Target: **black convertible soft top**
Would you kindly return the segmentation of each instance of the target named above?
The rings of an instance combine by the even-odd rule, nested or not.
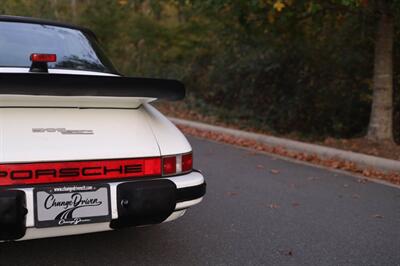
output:
[[[184,84],[176,80],[162,79],[140,78],[113,76],[85,75],[59,74],[37,73],[0,73],[0,94],[15,95],[32,95],[65,96],[92,96],[115,97],[129,97],[152,98],[171,100],[182,100],[185,96],[185,89]]]
[[[0,21],[11,22],[26,23],[35,24],[46,25],[62,27],[66,28],[75,29],[86,33],[91,35],[95,38],[97,37],[96,36],[93,31],[87,28],[67,23],[59,22],[50,20],[34,18],[30,17],[12,16],[4,15],[0,15]]]

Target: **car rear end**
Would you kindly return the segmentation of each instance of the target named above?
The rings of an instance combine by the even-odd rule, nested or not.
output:
[[[0,241],[29,239],[103,231],[132,226],[151,225],[173,220],[183,215],[188,208],[200,202],[205,194],[205,182],[202,174],[193,169],[193,154],[191,146],[179,130],[149,103],[157,98],[177,99],[182,97],[182,86],[179,82],[120,77],[97,46],[94,35],[73,26],[22,18],[0,17],[0,85]],[[16,43],[18,48],[5,54]],[[57,57],[44,57],[40,55],[53,55]]]

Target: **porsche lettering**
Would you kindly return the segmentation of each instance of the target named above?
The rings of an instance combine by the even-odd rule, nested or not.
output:
[[[105,177],[110,176],[110,178],[116,175],[114,174],[124,175],[136,173],[140,173],[142,170],[142,166],[139,164],[134,164],[132,165],[122,165],[116,168],[102,167],[101,166],[95,167],[71,168],[48,169],[24,170],[0,171],[0,178],[10,178],[11,180],[30,179],[39,179],[43,177],[49,178],[59,178],[78,177],[82,176],[83,177],[94,176]]]

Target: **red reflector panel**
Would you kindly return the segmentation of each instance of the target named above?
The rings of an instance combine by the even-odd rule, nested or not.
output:
[[[57,57],[56,54],[45,54],[33,53],[32,55],[31,53],[30,60],[33,62],[55,62],[57,61]]]
[[[168,175],[175,174],[176,172],[176,157],[174,156],[170,156],[172,157],[164,157],[163,160],[163,173],[164,175]]]
[[[182,156],[182,172],[187,172],[192,170],[193,164],[193,158],[192,153],[187,154],[183,155]]]
[[[161,158],[144,158],[142,159],[127,159],[105,160],[70,162],[56,162],[34,163],[10,164],[0,164],[0,185],[14,185],[37,184],[49,183],[99,180],[110,179],[118,179],[136,177],[157,176],[161,176]]]

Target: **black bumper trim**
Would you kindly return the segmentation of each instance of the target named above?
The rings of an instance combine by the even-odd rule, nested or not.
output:
[[[206,192],[206,184],[205,182],[201,184],[200,185],[182,188],[177,190],[177,201],[178,203],[181,202],[193,200],[200,198],[204,196]]]
[[[119,184],[117,188],[117,192],[118,212],[119,218],[111,221],[110,228],[121,228],[125,227],[160,223],[170,216],[174,212],[180,210],[175,208],[177,203],[198,199],[204,196],[206,192],[206,183],[178,189],[174,183],[167,179],[159,179],[157,180],[146,180],[126,182]],[[22,238],[25,234],[26,228],[26,197],[24,191],[16,190],[0,190],[0,240],[14,240]]]

